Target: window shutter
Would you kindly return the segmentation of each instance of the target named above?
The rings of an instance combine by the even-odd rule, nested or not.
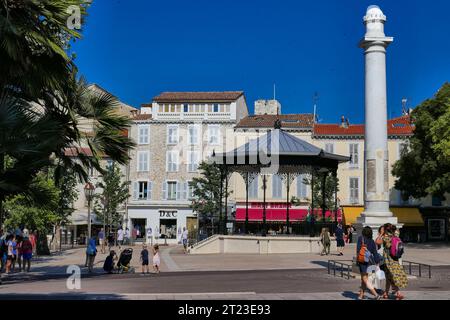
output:
[[[138,198],[139,187],[139,183],[137,182],[133,182],[133,200],[137,200]]]
[[[147,190],[147,197],[146,195],[147,200],[151,200],[152,196],[152,182],[150,181],[146,182],[148,183]]]
[[[186,183],[183,183],[183,193],[182,198],[183,200],[187,200],[188,198],[187,192],[188,188],[188,182],[184,182]]]
[[[181,182],[180,184],[177,180],[176,185],[176,198],[177,200],[181,200],[182,193],[181,190]]]
[[[162,184],[162,192],[161,196],[162,200],[167,200],[167,181],[164,181]]]
[[[170,155],[171,155],[170,151],[167,151],[166,154],[166,172],[169,172]]]
[[[173,158],[174,166],[176,173],[179,169],[179,156],[178,152],[175,151],[173,154],[174,157]]]

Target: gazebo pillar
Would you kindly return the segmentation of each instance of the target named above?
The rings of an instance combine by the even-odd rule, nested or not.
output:
[[[245,174],[246,198],[246,214],[245,219],[244,234],[247,234],[248,230],[249,216],[248,208],[249,192],[249,174],[247,171]]]
[[[266,195],[267,183],[267,179],[266,175],[263,175],[263,235],[266,235]]]
[[[333,180],[334,186],[334,204],[335,220],[336,225],[338,221],[338,214],[337,197],[337,169],[334,169],[332,173]]]
[[[223,191],[223,169],[224,168],[220,167],[220,183],[219,208],[219,216],[218,231],[219,235],[221,233],[222,219],[222,209]]]
[[[224,234],[227,235],[228,233],[227,223],[228,221],[228,183],[229,177],[227,167],[225,167],[224,178],[225,176],[225,210],[223,227],[224,229]]]
[[[321,207],[322,211],[323,223],[325,223],[326,219],[326,186],[327,172],[323,172],[322,181],[322,202]]]
[[[286,220],[287,234],[290,234],[289,228],[290,226],[289,207],[290,201],[289,199],[290,195],[290,175],[288,172],[286,175],[286,190],[287,194],[286,203],[287,207],[286,208],[286,214],[287,212]]]

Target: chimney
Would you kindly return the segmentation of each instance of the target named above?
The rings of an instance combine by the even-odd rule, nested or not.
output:
[[[340,127],[345,128],[349,125],[347,125],[347,121],[345,117],[345,116],[341,116],[341,123]]]
[[[350,124],[349,121],[348,117],[346,120],[346,127],[348,128]]]
[[[276,100],[258,100],[256,101],[255,102],[255,115],[277,115],[281,114],[281,104]]]

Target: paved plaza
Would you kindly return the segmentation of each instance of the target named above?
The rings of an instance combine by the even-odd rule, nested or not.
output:
[[[173,246],[161,247],[161,273],[142,276],[140,272],[139,260],[140,246],[135,246],[132,263],[137,273],[105,275],[101,270],[106,255],[97,254],[94,274],[87,274],[84,264],[84,248],[71,249],[45,257],[37,258],[30,273],[17,273],[2,277],[3,283],[0,287],[0,297],[4,299],[25,298],[54,299],[161,299],[165,300],[228,299],[241,300],[264,299],[339,300],[356,299],[359,282],[358,278],[345,279],[328,275],[327,268],[327,259],[344,260],[351,260],[355,250],[355,244],[346,246],[344,257],[339,257],[335,253],[328,257],[316,254],[244,255],[185,255],[181,246]],[[432,265],[433,279],[410,277],[410,283],[405,293],[408,299],[423,299],[428,300],[450,299],[450,247],[442,244],[408,244],[404,259]],[[66,285],[67,277],[66,270],[69,265],[79,265],[82,272],[80,290],[69,290]]]

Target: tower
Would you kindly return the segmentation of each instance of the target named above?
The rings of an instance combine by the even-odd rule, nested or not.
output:
[[[359,235],[362,228],[366,226],[372,227],[375,237],[379,226],[389,222],[398,226],[398,220],[393,215],[389,208],[389,169],[387,135],[387,104],[386,81],[386,49],[393,41],[393,37],[386,37],[384,30],[386,17],[378,6],[369,6],[364,19],[366,33],[359,46],[364,49],[365,57],[365,130],[364,165],[364,211],[358,219],[356,227]]]

